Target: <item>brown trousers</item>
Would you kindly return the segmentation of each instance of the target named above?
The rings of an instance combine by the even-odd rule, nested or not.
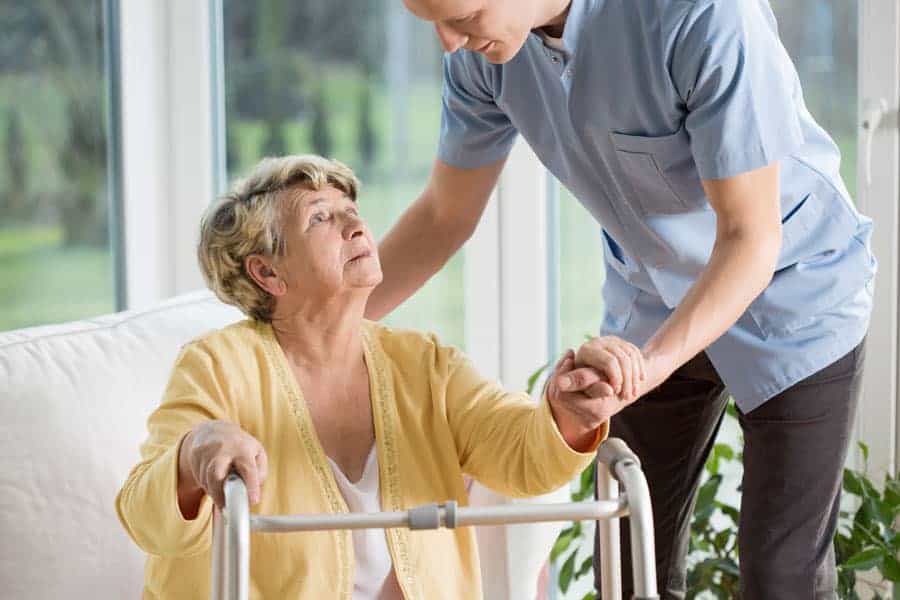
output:
[[[858,402],[864,358],[864,342],[850,353],[746,414],[738,413],[744,441],[738,549],[742,600],[836,600],[836,576],[832,541],[837,524],[843,468]],[[722,421],[728,399],[728,392],[705,353],[701,353],[675,372],[666,382],[612,418],[610,436],[622,438],[639,457],[649,485],[653,505],[659,597],[666,600],[686,598],[686,564],[691,518],[704,465]],[[624,518],[621,525],[623,598],[632,598],[633,589],[628,521]],[[595,542],[595,586],[600,590],[599,548]]]

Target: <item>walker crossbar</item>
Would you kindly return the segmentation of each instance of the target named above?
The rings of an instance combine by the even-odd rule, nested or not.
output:
[[[273,533],[326,530],[406,527],[414,530],[523,523],[565,521],[596,520],[599,530],[603,588],[601,600],[619,600],[621,595],[618,567],[619,549],[618,518],[631,516],[632,559],[634,567],[635,598],[641,600],[657,600],[652,516],[648,488],[638,460],[621,440],[610,439],[605,442],[598,453],[598,500],[593,502],[542,504],[516,504],[485,507],[457,507],[455,502],[425,505],[405,511],[395,512],[268,516],[251,515],[245,485],[238,475],[231,473],[225,483],[225,510],[213,509],[212,600],[244,600],[248,599],[250,549],[249,538],[251,531]],[[614,476],[623,487],[626,494],[618,496]]]

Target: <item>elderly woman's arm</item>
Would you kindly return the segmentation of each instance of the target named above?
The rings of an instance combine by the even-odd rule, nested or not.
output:
[[[557,489],[577,476],[593,459],[594,451],[607,435],[609,422],[601,419],[591,430],[589,443],[575,450],[561,432],[546,393],[536,405],[525,393],[509,393],[496,383],[483,377],[457,349],[437,345],[436,350],[436,368],[447,375],[444,396],[447,418],[453,435],[462,469],[481,483],[507,496],[534,496]],[[579,443],[583,442],[584,436],[576,434]],[[563,361],[557,367],[557,375]]]
[[[141,461],[135,466],[117,496],[116,507],[120,520],[130,537],[147,553],[163,556],[185,556],[205,550],[210,544],[210,502],[202,502],[186,519],[179,504],[179,466],[180,450],[186,436],[196,424],[213,420],[232,420],[233,410],[225,401],[226,395],[214,358],[197,344],[190,344],[183,350],[176,363],[161,405],[150,416],[148,422],[149,436],[140,449]],[[193,501],[200,502],[203,498],[194,492]]]

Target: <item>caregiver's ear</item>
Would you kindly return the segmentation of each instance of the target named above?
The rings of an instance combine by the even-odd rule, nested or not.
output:
[[[244,269],[251,279],[263,290],[276,297],[284,295],[287,291],[287,285],[278,273],[271,259],[257,254],[251,254],[245,258],[244,265]]]

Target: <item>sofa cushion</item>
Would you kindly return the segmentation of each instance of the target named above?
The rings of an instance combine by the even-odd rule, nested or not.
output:
[[[0,580],[4,588],[0,596],[12,598],[135,598],[141,596],[144,555],[125,535],[115,515],[115,494],[138,459],[138,446],[146,436],[146,418],[158,404],[179,348],[191,339],[241,318],[240,312],[219,302],[209,292],[197,292],[176,298],[148,310],[128,312],[65,324],[0,333],[0,532]]]

